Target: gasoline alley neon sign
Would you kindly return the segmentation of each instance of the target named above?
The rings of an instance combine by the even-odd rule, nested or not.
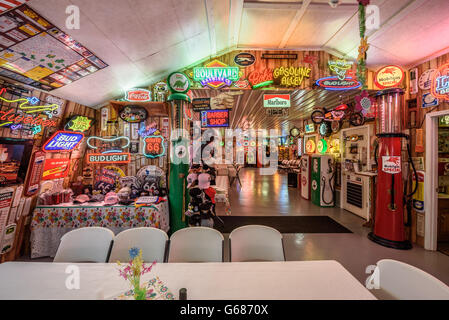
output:
[[[67,152],[71,151],[77,147],[81,142],[84,137],[85,136],[81,133],[70,132],[64,131],[57,131],[47,142],[43,147],[43,150],[47,152]]]
[[[276,80],[280,77],[280,85],[286,87],[296,87],[300,86],[303,82],[304,78],[310,78],[311,68],[307,67],[291,67],[280,67],[273,70],[273,76]]]
[[[214,89],[217,89],[224,86],[230,86],[233,81],[239,80],[239,67],[230,67],[223,63],[217,60],[215,60],[202,67],[197,67],[193,69],[193,79],[200,82],[204,86],[208,86]]]

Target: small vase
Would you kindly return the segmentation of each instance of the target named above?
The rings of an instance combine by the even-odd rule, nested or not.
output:
[[[147,291],[145,287],[141,287],[140,284],[140,276],[139,276],[135,278],[133,282],[134,290],[134,299],[137,300],[146,300],[146,295]]]

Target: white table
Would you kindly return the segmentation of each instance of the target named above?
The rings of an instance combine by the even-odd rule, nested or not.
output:
[[[241,300],[245,299],[256,300],[326,300],[343,299],[372,300],[376,298],[340,264],[335,261],[301,261],[299,262],[260,262],[238,263],[175,263],[157,264],[150,273],[145,275],[142,280],[146,280],[158,276],[178,299],[179,288],[187,288],[188,300],[206,300],[210,299],[225,300]],[[0,299],[99,299],[121,293],[129,288],[127,282],[118,276],[116,264],[78,264],[80,272],[80,290],[68,290],[65,285],[68,275],[64,272],[69,264],[61,263],[9,262],[0,265]]]

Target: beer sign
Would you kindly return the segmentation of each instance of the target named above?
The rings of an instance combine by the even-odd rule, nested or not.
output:
[[[69,152],[75,149],[81,142],[84,137],[83,133],[63,131],[56,131],[53,135],[45,144],[42,149],[47,152]]]

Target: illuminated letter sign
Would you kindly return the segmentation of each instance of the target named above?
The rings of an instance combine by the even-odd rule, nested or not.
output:
[[[404,76],[404,72],[403,71],[400,67],[392,65],[381,68],[382,69],[378,70],[375,76],[375,82],[378,87],[382,89],[386,88],[395,87],[401,84],[403,80]]]
[[[47,142],[43,147],[43,150],[47,152],[68,152],[73,150],[79,145],[82,140],[84,136],[82,133],[78,133],[63,131],[57,131]]]
[[[345,90],[356,89],[360,87],[361,87],[361,83],[353,78],[347,77],[343,80],[338,79],[338,77],[326,77],[320,79],[316,81],[316,85],[317,85],[327,90]]]
[[[130,153],[111,153],[105,154],[91,153],[87,155],[87,163],[92,164],[125,164],[130,162],[131,157]]]
[[[302,85],[304,78],[310,78],[311,69],[308,67],[279,67],[274,70],[273,75],[276,84],[280,83],[279,84],[284,87],[298,87]]]
[[[435,72],[433,76],[431,90],[432,88],[432,94],[434,97],[449,101],[449,63],[440,67],[437,72]]]
[[[135,102],[147,102],[151,101],[151,91],[143,89],[131,89],[127,91],[126,90],[125,99],[126,101]]]
[[[265,94],[264,97],[264,107],[271,108],[289,108],[290,106],[290,95],[288,94]]]
[[[68,121],[68,122],[65,127],[66,130],[70,131],[74,131],[85,132],[89,130],[93,122],[93,119],[83,116],[78,115],[73,117]]]
[[[251,72],[248,76],[248,80],[250,83],[253,89],[254,89],[270,85],[274,83],[273,73],[271,69],[265,69],[261,71],[255,71]]]
[[[143,139],[144,142],[143,153],[146,157],[151,158],[155,158],[163,156],[165,153],[164,139],[163,137],[159,135],[160,136],[148,136]]]
[[[337,60],[335,61],[328,61],[328,65],[330,70],[337,74],[339,80],[345,80],[347,70],[349,70],[353,64],[353,62],[349,62],[345,60]]]
[[[235,81],[239,80],[239,67],[230,67],[219,61],[215,60],[202,67],[197,67],[193,69],[193,79],[200,82],[204,86],[208,86],[214,89],[217,89],[224,86],[230,86],[234,80]]]
[[[148,114],[145,108],[144,107],[128,105],[122,108],[119,113],[119,117],[123,120],[130,123],[139,123],[147,119]]]
[[[202,111],[201,114],[201,123],[202,127],[228,127],[229,125],[229,110],[211,110],[207,111]]]

